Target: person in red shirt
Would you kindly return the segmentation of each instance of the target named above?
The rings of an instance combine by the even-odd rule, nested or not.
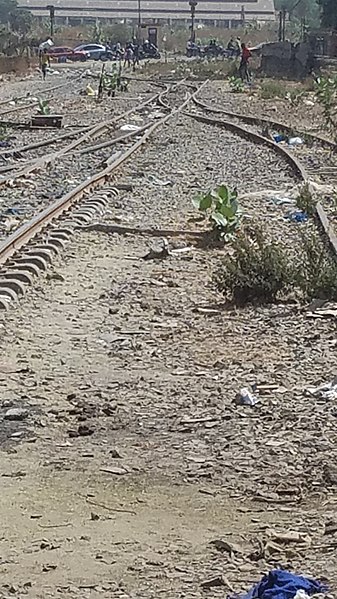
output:
[[[246,81],[248,84],[250,80],[250,75],[248,67],[251,54],[250,50],[247,48],[245,43],[241,43],[241,60],[239,70],[239,74],[242,80],[242,81]]]

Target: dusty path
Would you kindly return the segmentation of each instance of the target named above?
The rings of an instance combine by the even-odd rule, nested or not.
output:
[[[207,597],[224,597],[232,589],[246,589],[270,568],[279,565],[318,577],[328,577],[333,593],[337,588],[334,534],[324,535],[324,525],[334,519],[336,443],[334,403],[305,396],[307,386],[331,379],[335,373],[335,327],[330,320],[310,320],[296,303],[261,309],[223,310],[209,279],[220,252],[195,248],[161,261],[143,261],[151,243],[147,238],[78,232],[64,254],[18,305],[4,316],[0,339],[2,355],[0,371],[1,411],[1,591],[3,597],[146,598],[204,597],[202,582],[223,574],[225,587],[209,589]],[[164,127],[149,146],[117,178],[118,183],[132,181],[135,190],[110,202],[105,221],[142,226],[198,227],[190,201],[197,190],[225,179],[233,186],[238,180],[240,190],[263,188],[275,183],[278,159],[257,149],[252,164],[249,144],[181,117],[174,131]],[[245,203],[247,213],[266,220],[273,229],[289,234],[280,213],[260,201]],[[273,386],[260,394],[260,403],[253,409],[233,403],[237,390],[254,382]],[[27,416],[21,421],[2,420],[9,407],[26,408]],[[276,183],[287,188],[295,183],[286,169]],[[155,186],[148,176],[171,179],[171,186]],[[278,535],[290,530],[299,533],[293,542],[285,542]],[[209,542],[223,538],[228,544],[221,553]],[[204,313],[199,307],[220,306],[214,314]],[[176,248],[188,245],[188,239],[175,242]]]

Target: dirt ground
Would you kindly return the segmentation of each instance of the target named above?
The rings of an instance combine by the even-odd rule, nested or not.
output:
[[[307,394],[307,387],[331,380],[335,377],[336,320],[309,318],[307,308],[294,301],[272,307],[236,309],[226,306],[212,284],[212,274],[224,250],[204,250],[185,237],[169,239],[171,249],[182,250],[161,261],[142,259],[158,241],[137,235],[122,235],[83,231],[77,232],[63,254],[17,305],[2,317],[0,339],[2,354],[0,369],[1,512],[2,516],[0,597],[147,598],[214,598],[246,590],[271,568],[281,566],[297,572],[328,580],[332,598],[337,591],[335,517],[337,473],[336,465],[336,402]],[[252,161],[249,143],[181,116],[174,118],[175,129],[163,128],[152,143],[117,175],[116,182],[132,183],[134,190],[114,198],[107,189],[109,209],[97,220],[131,226],[198,228],[191,201],[196,191],[225,179],[232,185],[239,181],[239,191],[276,187],[282,192],[295,184],[291,172],[266,150],[255,148]],[[265,220],[278,233],[292,238],[293,232],[280,213],[260,199],[244,203],[247,214]],[[259,403],[253,407],[235,405],[236,392],[250,384],[257,384]],[[25,409],[19,421],[5,419],[6,412],[13,407]],[[203,583],[220,577],[221,587],[203,588]],[[153,177],[170,180],[168,186],[153,182]]]

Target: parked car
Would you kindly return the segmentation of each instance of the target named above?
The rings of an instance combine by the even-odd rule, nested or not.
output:
[[[84,44],[79,46],[74,49],[76,51],[83,51],[87,54],[89,59],[105,61],[109,60],[113,60],[114,56],[112,50],[108,49],[103,45],[99,44]]]
[[[53,47],[48,50],[47,54],[51,60],[55,60],[58,62],[65,62],[68,60],[85,62],[88,58],[88,54],[84,51],[79,51],[66,47]]]

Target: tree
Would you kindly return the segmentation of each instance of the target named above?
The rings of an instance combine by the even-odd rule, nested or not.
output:
[[[9,20],[9,16],[13,11],[17,10],[17,4],[16,0],[0,0],[0,23],[4,24],[8,24]]]
[[[319,20],[319,7],[318,0],[275,0],[275,6],[276,10],[280,10],[285,9],[289,15],[291,20],[305,18],[307,22],[312,25],[318,24]],[[336,0],[330,0],[333,2]]]
[[[33,18],[32,13],[28,10],[19,8],[16,0],[0,0],[0,23],[10,26],[11,30],[22,35],[26,35],[29,31],[31,27]]]
[[[322,12],[321,21],[322,26],[331,29],[337,29],[337,4],[336,0],[320,0],[320,4],[322,8]]]
[[[17,8],[9,14],[9,22],[10,26],[13,31],[22,35],[27,35],[31,28],[33,19],[32,13],[25,9],[21,9]]]

